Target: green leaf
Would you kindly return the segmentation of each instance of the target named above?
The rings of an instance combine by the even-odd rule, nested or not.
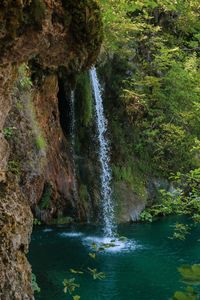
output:
[[[174,300],[197,300],[197,299],[196,295],[186,293],[184,292],[178,291],[176,292],[175,293],[173,299]]]
[[[73,295],[73,300],[79,300],[81,297],[79,295],[75,295],[74,297]]]
[[[92,242],[91,247],[95,250],[97,250],[97,244],[93,243]]]
[[[98,279],[99,280],[103,280],[105,278],[105,274],[102,272],[97,272],[97,269],[96,268],[94,269],[88,267],[88,269],[94,280]]]
[[[72,278],[68,279],[64,279],[63,283],[64,287],[64,293],[65,293],[69,292],[70,296],[75,290],[75,289],[80,287],[80,285],[75,282],[75,278]]]
[[[89,255],[92,259],[96,259],[96,254],[94,253],[89,253]]]
[[[72,269],[70,269],[70,272],[74,274],[83,274],[83,272],[78,270]]]
[[[200,264],[195,264],[191,266],[190,265],[186,265],[179,268],[178,269],[183,279],[183,281],[191,285],[191,284],[196,285],[200,285]]]

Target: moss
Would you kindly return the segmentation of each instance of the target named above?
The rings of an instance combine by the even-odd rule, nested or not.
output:
[[[32,100],[32,81],[30,76],[30,72],[29,68],[26,64],[22,64],[19,68],[18,73],[19,74],[18,85],[19,90],[21,93],[25,93],[29,92],[29,96],[28,98],[26,94],[27,99],[26,104],[26,108],[28,112],[31,124],[32,129],[32,133],[33,131],[35,137],[34,142],[36,147],[38,151],[42,150],[46,150],[46,146],[47,146],[44,135],[41,128],[40,129],[40,125],[38,122],[35,109],[34,104]],[[22,103],[18,102],[16,107],[20,110],[21,106],[23,109],[23,107]]]
[[[81,202],[86,203],[88,202],[88,193],[87,186],[83,184],[81,184],[79,190],[79,195]]]
[[[37,149],[40,150],[45,150],[46,148],[46,142],[43,136],[42,135],[38,135],[36,138],[35,142],[36,144]]]
[[[33,0],[31,4],[29,9],[30,11],[30,15],[33,22],[38,28],[41,28],[42,20],[44,19],[45,15],[46,6],[43,0]]]
[[[62,3],[65,10],[71,14],[71,21],[69,25],[72,36],[77,46],[77,51],[83,51],[83,47],[88,49],[90,53],[90,64],[95,61],[101,45],[103,37],[103,27],[101,15],[100,10],[98,3],[94,0],[81,0],[83,1],[75,0],[62,0]]]
[[[44,187],[43,193],[41,199],[39,206],[40,209],[47,209],[49,206],[51,200],[52,192],[52,188],[51,184],[47,183],[46,183]]]
[[[3,31],[4,30],[6,29],[6,33],[7,33],[6,39],[10,40],[15,38],[17,34],[17,30],[18,30],[22,22],[23,18],[23,6],[19,6],[21,5],[16,0],[13,4],[13,1],[3,1],[3,4],[1,1],[0,6],[0,27]]]
[[[23,18],[20,29],[22,33],[26,28],[30,27],[34,27],[37,30],[41,30],[42,28],[42,22],[45,16],[46,9],[46,5],[44,1],[42,0],[34,0],[29,3],[29,5],[25,6],[23,10]]]
[[[18,82],[18,87],[20,91],[30,90],[32,86],[32,80],[31,82],[29,67],[28,68],[27,64],[23,63],[24,64],[21,64],[18,70],[19,79]]]
[[[12,173],[18,176],[22,175],[21,174],[21,171],[20,162],[15,160],[10,160],[8,163],[8,170]]]
[[[77,81],[76,92],[76,98],[79,99],[79,108],[82,114],[81,117],[81,123],[85,126],[87,127],[91,125],[92,120],[93,116],[93,100],[91,86],[88,72],[84,72],[80,74]]]
[[[132,190],[142,199],[146,200],[147,196],[146,187],[144,179],[144,176],[140,171],[136,165],[136,163],[132,163],[130,162],[126,165],[120,166],[114,165],[112,166],[113,176],[114,180],[117,182],[124,182],[129,185]]]
[[[0,1],[0,31],[4,31],[4,38],[2,38],[4,48],[18,36],[24,31],[27,25],[36,27],[37,30],[41,28],[42,21],[45,15],[46,6],[44,0],[33,0],[35,1],[27,0],[17,0],[15,1],[11,0],[6,1]],[[1,50],[3,51],[3,47],[2,49]]]

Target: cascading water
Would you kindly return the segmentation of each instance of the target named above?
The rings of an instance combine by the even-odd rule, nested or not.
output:
[[[111,179],[112,180],[110,165],[110,150],[108,140],[106,139],[107,125],[107,121],[104,115],[103,103],[101,91],[101,87],[98,79],[96,69],[92,68],[90,71],[90,77],[92,85],[95,101],[96,120],[96,124],[98,132],[99,150],[99,157],[101,165],[101,197],[103,212],[103,222],[104,228],[103,228],[105,236],[112,237],[115,233],[115,227],[116,227],[114,215],[114,207],[112,197]]]
[[[73,194],[75,205],[77,204],[78,200],[77,179],[75,157],[75,122],[75,97],[73,89],[71,92],[71,150],[73,161],[73,173],[74,177],[73,184]]]
[[[74,149],[75,139],[75,99],[74,90],[72,90],[71,93],[71,135],[72,145]]]

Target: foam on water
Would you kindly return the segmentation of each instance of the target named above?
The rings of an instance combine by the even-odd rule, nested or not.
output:
[[[140,245],[136,242],[137,241],[126,239],[128,240],[121,240],[116,238],[102,237],[90,236],[82,239],[83,244],[91,249],[93,248],[92,245],[92,244],[96,244],[97,248],[102,247],[105,249],[102,252],[101,250],[102,253],[109,252],[113,253],[124,252],[131,252],[137,250],[135,249],[139,249],[144,248]],[[110,246],[106,246],[110,244]]]
[[[79,232],[62,232],[64,233],[59,233],[59,236],[63,237],[67,237],[65,238],[69,237],[74,238],[83,236],[83,233]]]

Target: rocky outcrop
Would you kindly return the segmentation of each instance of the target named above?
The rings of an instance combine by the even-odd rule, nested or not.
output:
[[[14,177],[10,177],[7,181],[6,185],[1,186],[0,199],[1,197],[0,214],[0,286],[0,299],[4,300],[17,299],[33,299],[31,285],[31,269],[26,258],[25,253],[27,253],[32,229],[32,223],[33,219],[27,199],[24,196],[16,182]]]
[[[116,206],[117,218],[118,223],[122,223],[138,221],[139,220],[139,216],[143,209],[145,208],[146,204],[146,195],[140,195],[131,188],[128,186],[126,182],[115,182],[114,187],[114,194],[116,202]]]
[[[28,0],[16,1],[10,0],[0,2],[0,282],[0,299],[11,300],[34,299],[31,287],[31,270],[26,258],[33,220],[31,210],[43,220],[47,222],[55,218],[71,215],[79,218],[72,195],[72,187],[73,175],[68,141],[64,135],[60,125],[58,107],[59,77],[66,73],[70,81],[75,73],[87,68],[94,63],[99,51],[102,37],[101,20],[98,6],[95,1]]]

